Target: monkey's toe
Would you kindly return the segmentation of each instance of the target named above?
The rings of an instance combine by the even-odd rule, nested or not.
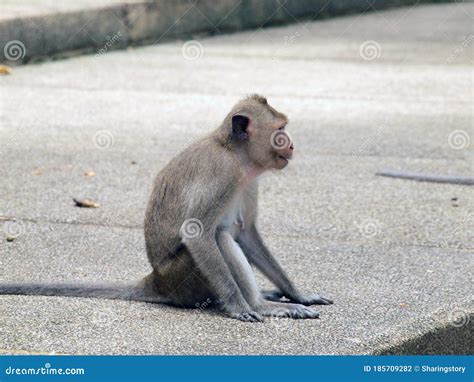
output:
[[[263,298],[268,301],[280,301],[280,300],[283,296],[283,294],[278,290],[262,290],[261,293]]]
[[[299,303],[307,306],[312,305],[329,305],[333,304],[333,301],[329,299],[323,297],[317,294],[312,294],[307,296],[303,296],[299,301],[296,301]]]
[[[301,305],[291,309],[291,318],[298,319],[314,319],[319,318],[319,312],[311,308],[307,307]]]
[[[270,303],[266,303],[261,312],[263,315],[278,318],[308,319],[314,319],[319,318],[319,312],[312,308],[300,304],[282,303],[271,303],[273,305],[269,305]]]
[[[320,301],[321,301],[320,305],[330,305],[334,303],[333,300],[332,300],[325,298],[321,298]]]
[[[234,318],[244,322],[263,322],[264,320],[262,316],[259,313],[255,312],[245,312],[243,313],[237,313],[232,315],[232,318]]]

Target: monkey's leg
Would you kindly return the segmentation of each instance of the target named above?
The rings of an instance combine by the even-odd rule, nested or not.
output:
[[[271,302],[263,299],[259,289],[252,269],[247,259],[238,244],[228,232],[220,231],[217,235],[217,242],[223,256],[229,268],[243,295],[250,305],[254,309],[264,316],[287,317],[298,319],[319,318],[319,313],[313,309],[299,304],[291,304],[279,302]]]
[[[254,322],[263,321],[261,315],[252,309],[247,302],[232,275],[217,245],[214,235],[206,232],[199,238],[188,238],[183,240],[198,268],[201,273],[206,279],[211,289],[218,298],[224,312],[232,318],[238,319],[242,321]]]
[[[217,235],[217,242],[222,255],[228,266],[234,279],[239,287],[244,297],[252,308],[257,309],[260,305],[262,300],[259,288],[255,279],[253,271],[243,252],[237,243],[229,233],[224,231],[219,231]]]
[[[257,230],[254,224],[248,230],[244,231],[244,234],[239,237],[239,242],[245,254],[251,263],[255,265],[270,281],[277,286],[284,296],[291,301],[305,305],[315,305],[313,304],[325,305],[332,304],[333,301],[315,294],[311,294],[305,295],[298,291],[271,253],[266,247]]]

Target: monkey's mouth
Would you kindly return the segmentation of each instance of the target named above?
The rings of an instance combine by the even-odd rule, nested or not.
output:
[[[285,162],[289,162],[290,158],[280,155],[278,155],[278,158],[284,160]]]

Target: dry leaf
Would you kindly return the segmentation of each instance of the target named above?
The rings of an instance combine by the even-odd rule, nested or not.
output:
[[[33,175],[38,176],[42,175],[43,173],[44,172],[40,169],[38,168],[32,171],[32,173]]]
[[[88,208],[99,208],[100,206],[99,204],[89,199],[84,199],[80,200],[80,199],[73,198],[73,200],[75,203],[77,207]]]
[[[400,308],[402,308],[406,307],[406,303],[401,303],[399,304]]]
[[[85,177],[87,178],[91,178],[95,176],[95,172],[93,171],[86,171],[84,174]]]
[[[7,75],[12,73],[12,69],[9,67],[4,65],[0,65],[0,75]]]

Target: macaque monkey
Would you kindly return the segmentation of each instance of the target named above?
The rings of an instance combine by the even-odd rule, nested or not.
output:
[[[60,284],[47,285],[29,284],[0,284],[0,294],[53,295],[111,298],[170,304],[178,307],[193,308],[203,301],[210,301],[228,317],[249,322],[263,321],[263,315],[303,319],[318,318],[319,314],[310,304],[332,304],[332,301],[315,294],[303,294],[295,287],[262,240],[256,226],[257,210],[258,178],[264,171],[285,169],[293,155],[294,145],[285,128],[288,122],[287,117],[270,106],[263,96],[253,95],[242,100],[235,105],[218,128],[183,151],[168,163],[156,177],[147,207],[144,226],[147,255],[153,271],[137,284],[128,286],[102,285],[97,286]],[[278,288],[274,291],[261,291],[257,284],[251,265],[255,266]]]

